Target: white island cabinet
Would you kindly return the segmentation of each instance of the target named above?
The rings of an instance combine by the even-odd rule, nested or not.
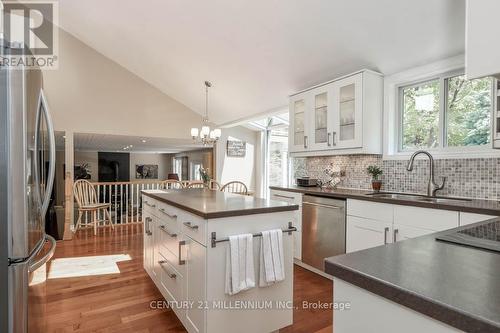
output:
[[[253,245],[256,288],[231,296],[225,294],[226,255],[229,242],[225,241],[229,236],[247,233],[257,234],[265,230],[278,229],[293,229],[294,213],[299,207],[285,202],[260,199],[239,195],[199,189],[161,191],[143,191],[144,247],[144,268],[183,324],[188,332],[239,332],[272,332],[292,324],[293,320],[293,232],[283,234],[283,242],[285,265],[285,281],[266,288],[258,287],[260,243],[260,237],[254,237]]]

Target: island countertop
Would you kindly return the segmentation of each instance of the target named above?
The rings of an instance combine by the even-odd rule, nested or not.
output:
[[[329,258],[325,262],[326,272],[347,282],[466,332],[500,332],[500,253],[452,244],[436,240],[436,236],[471,227],[469,225],[429,235]],[[479,225],[496,220],[494,219],[474,224]]]
[[[205,189],[171,189],[162,191],[155,190],[151,191],[143,190],[143,194],[152,198],[194,214],[206,219],[210,219],[237,216],[268,213],[299,210],[299,206],[280,201],[262,199],[244,195],[228,193]]]

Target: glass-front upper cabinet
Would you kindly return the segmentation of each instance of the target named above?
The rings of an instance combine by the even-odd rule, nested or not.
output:
[[[298,95],[292,96],[290,100],[290,122],[289,141],[290,151],[303,151],[309,148],[308,145],[310,142],[308,127],[308,123],[309,123],[306,110],[308,109],[309,103],[306,93],[303,93]]]
[[[356,148],[362,146],[362,83],[363,81],[362,74],[360,73],[335,82],[334,85],[335,96],[334,117],[332,124],[334,129],[333,136],[333,146],[336,148]]]
[[[330,84],[325,86],[314,89],[310,94],[311,98],[312,109],[309,115],[311,117],[310,122],[311,129],[310,130],[310,148],[315,150],[326,149],[332,146],[332,120],[331,122],[332,114],[332,106],[331,108],[333,92],[332,85]]]

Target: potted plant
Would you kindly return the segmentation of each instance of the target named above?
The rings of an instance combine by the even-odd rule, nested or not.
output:
[[[375,165],[371,165],[367,167],[367,172],[372,178],[372,187],[375,192],[379,192],[381,188],[382,182],[378,179],[379,177],[383,172],[381,168]]]

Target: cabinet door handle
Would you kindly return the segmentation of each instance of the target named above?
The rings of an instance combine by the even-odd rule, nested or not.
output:
[[[177,237],[177,234],[173,233],[171,233],[167,230],[165,226],[161,225],[163,226],[160,226],[158,227],[168,235],[173,238]]]
[[[333,133],[332,131],[332,139],[333,137],[332,144],[334,146],[336,146],[336,140],[335,142],[336,134],[338,134],[334,131]]]
[[[184,225],[192,230],[196,230],[200,227],[197,225],[192,225],[192,223],[190,222],[184,222],[183,225]]]
[[[160,260],[162,261],[158,261],[158,263],[160,266],[168,276],[172,279],[176,279],[176,275],[175,273],[171,273],[167,271],[167,269],[162,265],[168,263],[168,261],[166,260]]]
[[[327,135],[327,144],[328,146],[332,146],[332,144],[330,142],[330,138],[331,140],[332,133],[328,132]]]
[[[396,243],[397,241],[397,235],[399,231],[397,230],[399,229],[394,229],[393,232],[393,243]]]
[[[388,244],[387,240],[387,236],[389,232],[389,227],[385,227],[384,230],[384,245]]]
[[[179,263],[177,264],[182,265],[184,265],[186,261],[181,259],[182,253],[182,246],[186,245],[186,241],[182,240],[184,241],[179,241],[178,246],[178,253]]]
[[[177,215],[172,215],[166,212],[165,209],[161,208],[160,210],[159,208],[159,211],[171,218],[173,219],[177,219]]]

